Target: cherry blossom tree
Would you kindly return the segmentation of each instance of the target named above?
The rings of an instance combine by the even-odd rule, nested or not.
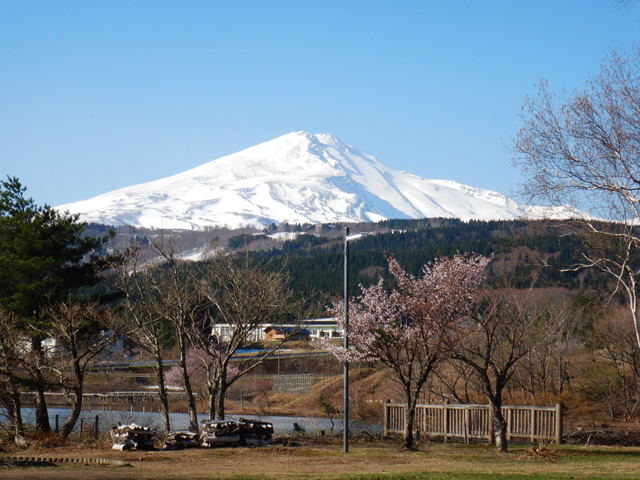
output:
[[[323,341],[323,346],[342,361],[350,362],[366,360],[378,360],[390,368],[402,387],[407,407],[404,441],[404,449],[414,449],[414,423],[417,400],[425,383],[436,366],[451,354],[451,346],[458,342],[453,337],[461,332],[455,326],[466,313],[475,299],[477,290],[485,276],[484,271],[490,261],[488,257],[456,255],[450,258],[439,259],[425,265],[420,276],[411,275],[402,269],[396,258],[387,253],[388,268],[397,286],[390,291],[385,290],[382,278],[376,284],[366,288],[361,286],[361,294],[350,302],[348,331],[349,345],[348,350]],[[343,302],[339,302],[332,308],[339,324],[344,329],[344,319],[339,315],[343,310]]]

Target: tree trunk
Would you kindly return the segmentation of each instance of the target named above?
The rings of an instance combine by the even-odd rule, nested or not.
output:
[[[187,378],[184,384],[185,392],[187,396],[188,409],[189,417],[189,428],[191,432],[198,432],[198,425],[197,410],[194,396],[191,387],[190,383]]]
[[[11,396],[10,403],[12,406],[11,422],[13,427],[15,440],[19,441],[23,438],[24,434],[24,427],[21,413],[21,409],[20,394],[17,390],[11,391]]]
[[[51,429],[48,414],[48,409],[46,403],[44,387],[39,381],[36,386],[35,403],[35,410],[36,430],[40,432],[47,433],[51,431]]]
[[[208,409],[209,419],[216,419],[216,409],[218,394],[217,382],[210,380],[207,380],[208,402]]]
[[[159,400],[160,400],[161,414],[165,431],[165,433],[169,433],[171,430],[171,426],[169,412],[169,407],[168,396],[166,388],[163,366],[163,361],[158,347],[156,350],[156,363]]]
[[[74,396],[72,400],[72,407],[68,417],[67,418],[60,431],[61,438],[67,438],[71,433],[77,421],[81,414],[82,409],[83,393],[83,389],[81,383],[81,385],[73,390]]]
[[[209,415],[209,419],[214,419],[215,417],[216,405],[217,396],[213,390],[209,389],[208,394],[209,394],[209,398],[208,400],[209,404],[208,409]]]
[[[492,414],[496,450],[501,453],[507,453],[507,423],[502,414],[501,405],[501,400],[490,399],[490,407]]]
[[[414,450],[415,448],[414,442],[415,416],[416,410],[417,396],[412,395],[408,387],[405,392],[407,405],[406,411],[405,424],[404,441],[403,448],[406,450]]]
[[[51,431],[45,394],[46,382],[42,375],[42,368],[36,368],[35,372],[34,381],[36,392],[34,402],[35,400],[35,427],[38,432],[47,433]],[[32,349],[35,353],[37,358],[38,366],[44,365],[45,361],[45,355],[42,348],[42,342],[38,339],[32,339]]]
[[[225,400],[227,385],[225,379],[221,378],[218,383],[218,393],[216,399],[215,409],[215,413],[214,418],[217,420],[225,420],[225,408],[224,404]]]
[[[412,408],[408,406],[406,412],[406,420],[404,436],[404,441],[403,448],[406,450],[414,450],[414,438],[413,431],[414,427],[415,411],[415,407]]]
[[[71,433],[77,421],[81,414],[83,402],[83,386],[84,376],[82,368],[78,359],[75,359],[73,363],[73,367],[75,379],[74,378],[75,385],[72,390],[74,395],[72,399],[72,407],[68,417],[61,429],[60,434],[61,438],[67,438]]]
[[[482,382],[492,415],[493,419],[494,436],[496,451],[500,453],[507,453],[507,425],[502,413],[502,393],[508,378],[501,374],[495,376],[495,388],[492,388],[491,380],[486,371],[478,371],[480,377]]]
[[[636,290],[636,283],[635,274],[629,275],[631,287],[627,289],[629,300],[629,308],[631,313],[634,330],[636,338],[636,344],[640,349],[640,317],[638,314],[638,306],[637,304],[638,300]]]
[[[198,420],[195,399],[191,385],[186,363],[186,347],[184,334],[178,332],[180,353],[180,364],[183,380],[183,384],[187,400],[189,419],[189,431],[197,433],[198,431]]]
[[[7,415],[10,421],[14,436],[14,442],[19,443],[23,436],[24,431],[21,413],[21,409],[20,394],[13,383],[14,382],[9,382],[9,387],[7,392],[2,394],[2,404],[6,407]]]

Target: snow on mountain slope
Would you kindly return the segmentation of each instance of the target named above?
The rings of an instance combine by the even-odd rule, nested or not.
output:
[[[248,226],[264,226],[274,223],[317,223],[377,221],[388,218],[446,217],[467,220],[513,219],[537,214],[536,210],[527,209],[501,194],[444,180],[429,180],[390,168],[374,157],[345,144],[330,134],[313,135],[306,132],[295,132],[215,160],[174,176],[109,192],[87,200],[59,206],[57,210],[80,214],[83,221],[117,225],[129,225],[152,228],[199,229],[211,226],[227,226],[233,228]]]

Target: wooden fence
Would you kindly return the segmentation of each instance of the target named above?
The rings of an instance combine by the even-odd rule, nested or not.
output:
[[[447,404],[443,405],[417,405],[415,419],[415,431],[423,435],[443,437],[445,441],[452,439],[459,439],[468,443],[473,439],[482,439],[490,443],[494,443],[494,434],[491,410],[488,405],[472,405]],[[520,406],[502,406],[502,412],[507,424],[507,440],[517,439],[526,440],[531,442],[550,441],[560,444],[562,437],[562,411],[559,403],[554,407]],[[386,401],[384,412],[384,433],[403,433],[405,428],[405,420],[406,408],[404,404],[392,403]]]

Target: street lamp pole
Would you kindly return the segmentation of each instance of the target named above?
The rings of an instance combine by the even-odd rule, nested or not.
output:
[[[349,347],[348,336],[349,319],[348,318],[349,297],[348,286],[348,278],[349,268],[348,261],[349,247],[348,243],[349,227],[345,227],[344,256],[344,315],[343,344],[346,353]],[[343,412],[344,416],[343,421],[343,453],[348,453],[349,449],[349,365],[345,357],[344,366],[344,386],[343,401],[344,399]]]

